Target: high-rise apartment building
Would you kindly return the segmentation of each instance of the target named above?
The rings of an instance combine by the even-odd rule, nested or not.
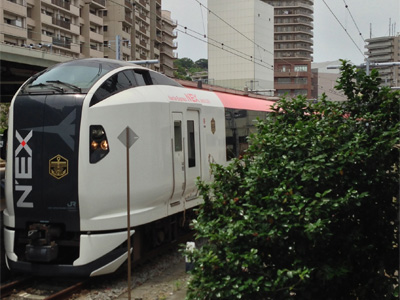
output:
[[[161,0],[140,0],[134,1],[120,0],[0,0],[0,43],[9,46],[18,46],[29,50],[40,51],[62,57],[61,61],[67,59],[74,59],[88,57],[104,57],[128,60],[145,60],[156,59],[167,64],[165,68],[158,63],[152,67],[158,71],[171,68],[172,63],[169,59],[174,59],[174,49],[173,39],[177,37],[173,32],[176,25],[169,19],[164,19],[161,8]],[[29,56],[29,52],[24,51],[24,55]],[[165,53],[166,58],[162,58]],[[167,49],[166,53],[163,49]]]
[[[208,2],[208,8],[212,13],[208,14],[208,55],[209,83],[215,85],[240,90],[246,89],[251,90],[264,91],[273,89],[273,7],[259,0],[248,0],[244,1],[230,0],[212,0]]]
[[[312,77],[311,66],[313,50],[313,0],[261,0],[273,6],[274,6],[274,58],[274,83],[276,92],[275,95],[280,96],[287,94],[292,97],[299,95],[305,95],[309,98],[312,98]]]
[[[372,67],[378,69],[380,77],[382,80],[382,85],[392,87],[400,87],[400,67],[388,64],[391,62],[400,62],[400,36],[398,35],[396,36],[389,36],[372,38],[365,40],[368,44],[365,46],[367,49],[366,54]],[[389,63],[385,66],[373,66],[374,63]]]

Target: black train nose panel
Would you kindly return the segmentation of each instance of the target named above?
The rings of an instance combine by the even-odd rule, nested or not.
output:
[[[18,96],[14,103],[13,162],[13,196],[16,219],[16,228],[25,229],[29,223],[54,223],[61,224],[68,231],[79,231],[78,166],[79,135],[82,105],[85,95],[67,95],[28,95]]]

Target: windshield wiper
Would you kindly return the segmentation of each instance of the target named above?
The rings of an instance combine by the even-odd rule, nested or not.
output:
[[[81,88],[75,85],[65,82],[58,80],[50,80],[45,82],[50,83],[55,83],[63,85],[68,87],[80,93],[81,93]]]
[[[38,83],[40,84],[33,85],[29,85],[23,89],[23,93],[24,91],[25,93],[26,89],[37,88],[49,88],[53,90],[56,90],[57,92],[64,93],[64,89],[63,88],[48,84]]]

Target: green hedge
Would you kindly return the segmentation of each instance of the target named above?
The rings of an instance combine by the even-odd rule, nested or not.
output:
[[[338,82],[338,89],[343,90],[349,100],[342,103],[330,102],[323,97],[316,102],[309,102],[305,98],[283,99],[276,103],[273,114],[258,123],[258,132],[250,138],[251,145],[243,159],[232,162],[229,166],[213,165],[214,182],[210,183],[199,182],[199,188],[204,200],[194,225],[198,238],[207,238],[209,242],[189,255],[194,265],[186,299],[333,299],[395,299],[398,280],[396,272],[399,268],[398,234],[399,156],[399,93],[380,87],[377,71],[373,70],[370,76],[343,61],[342,74]]]

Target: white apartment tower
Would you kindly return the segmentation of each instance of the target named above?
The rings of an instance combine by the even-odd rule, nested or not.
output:
[[[260,0],[248,0],[244,1],[230,0],[208,0],[208,7],[210,11],[208,17],[208,51],[209,83],[229,88],[240,90],[247,89],[255,91],[263,91],[273,89],[274,83],[274,8],[270,5]]]
[[[366,42],[369,43],[365,46],[368,50],[365,53],[368,57],[370,63],[372,64],[371,68],[377,68],[379,72],[380,77],[382,80],[382,85],[392,87],[400,87],[400,67],[398,66],[390,65],[390,62],[400,62],[400,35],[395,36],[386,36],[367,39]],[[384,63],[386,64],[383,66],[372,65],[374,64],[379,64],[380,63]]]

